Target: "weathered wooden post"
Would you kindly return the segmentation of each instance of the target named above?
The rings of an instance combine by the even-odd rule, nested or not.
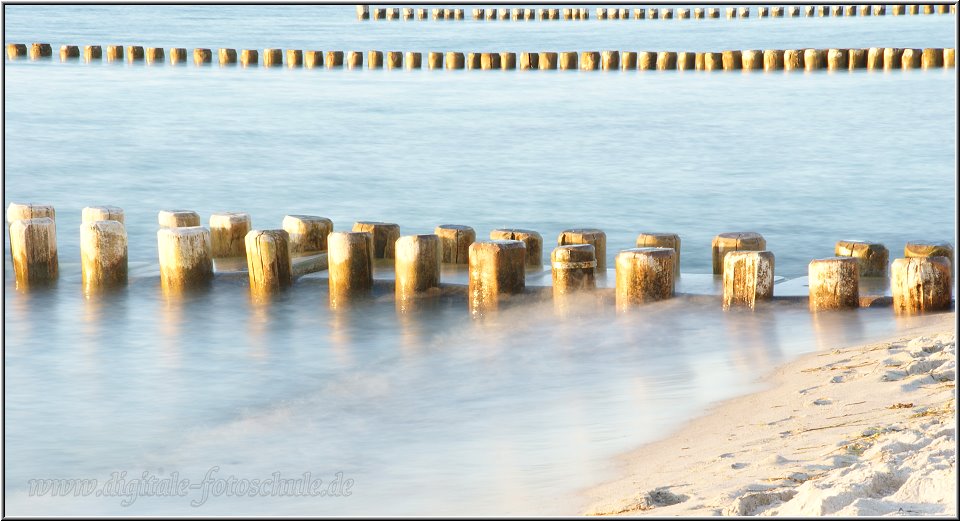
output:
[[[867,68],[867,49],[849,49],[848,60],[849,69],[851,70]]]
[[[551,252],[551,259],[553,294],[555,299],[584,290],[592,290],[596,288],[595,275],[597,261],[593,245],[589,244],[560,245]]]
[[[517,56],[515,52],[501,52],[500,55],[501,68],[504,70],[512,70],[516,69],[517,63]]]
[[[722,56],[723,70],[738,70],[742,69],[742,54],[740,50],[726,50],[722,52]]]
[[[158,214],[158,221],[160,226],[173,228],[180,227],[196,227],[200,226],[200,216],[196,212],[188,210],[161,210]]]
[[[903,53],[904,49],[900,48],[884,48],[883,53],[883,66],[884,70],[897,69],[901,68]]]
[[[852,257],[858,260],[859,268],[859,275],[862,277],[886,277],[889,257],[889,253],[887,249],[883,244],[863,241],[845,240],[837,242],[835,246],[835,257]]]
[[[504,295],[521,293],[525,287],[525,244],[520,240],[493,240],[472,243],[469,249],[469,277],[468,292],[469,308],[473,317],[479,317],[498,308],[500,299]]]
[[[428,69],[442,69],[444,65],[444,58],[442,52],[428,52]]]
[[[730,251],[761,251],[766,250],[766,241],[759,233],[751,232],[730,232],[719,234],[713,238],[712,245],[712,258],[713,272],[716,276],[722,274],[723,268],[723,259],[725,254]]]
[[[386,69],[399,69],[403,67],[403,51],[388,51],[386,54]]]
[[[395,252],[394,248],[396,240],[400,237],[400,229],[398,224],[393,223],[366,221],[360,221],[353,225],[353,232],[367,232],[371,234],[373,242],[373,257],[379,259],[390,259],[394,258]]]
[[[915,69],[921,67],[921,63],[922,49],[905,48],[903,52],[901,60],[901,69]]]
[[[259,52],[254,49],[246,49],[241,51],[240,58],[240,64],[244,67],[255,67],[259,66]]]
[[[31,60],[36,60],[44,58],[48,58],[52,57],[52,48],[50,44],[46,43],[32,43],[30,49],[29,53]]]
[[[631,51],[625,51],[622,53],[622,57],[620,61],[620,65],[622,70],[636,70],[638,67],[637,59],[638,55],[637,52]]]
[[[445,56],[445,61],[446,69],[451,70],[464,69],[465,65],[465,55],[461,52],[456,52],[448,51]]]
[[[422,69],[422,55],[420,52],[416,52],[408,51],[405,58],[406,68],[410,70]]]
[[[723,281],[723,309],[728,309],[735,306],[741,306],[755,309],[758,301],[769,300],[773,295],[775,263],[773,253],[768,251],[733,251],[727,253],[724,258]]]
[[[171,65],[186,64],[187,54],[186,48],[175,47],[170,49],[170,61]]]
[[[370,50],[367,57],[368,65],[368,69],[378,69],[383,67],[383,52],[375,50]]]
[[[333,232],[333,221],[324,217],[308,215],[288,215],[283,218],[282,228],[288,232],[290,249],[292,254],[309,254],[327,250],[327,236]]]
[[[27,57],[27,48],[25,44],[7,43],[6,50],[7,56],[9,60],[15,60],[19,58]]]
[[[656,69],[661,71],[666,70],[677,70],[677,53],[670,51],[660,51],[657,55]]]
[[[14,220],[10,223],[9,232],[11,247],[11,255],[16,281],[16,288],[25,290],[31,287],[46,285],[55,281],[58,276],[58,262],[55,221],[50,217],[31,218]]]
[[[539,54],[534,52],[521,52],[520,57],[520,70],[535,70],[539,68]]]
[[[669,248],[637,248],[621,251],[616,257],[616,306],[618,311],[625,312],[641,304],[667,299],[673,297],[675,276],[674,271],[674,250]]]
[[[541,268],[543,264],[542,259],[542,250],[543,246],[542,236],[536,231],[524,229],[497,229],[490,232],[490,240],[518,240],[524,243],[525,247],[525,262],[526,266],[531,267]]]
[[[741,50],[741,61],[743,70],[759,70],[763,68],[763,50]]]
[[[501,69],[501,59],[499,53],[482,53],[480,58],[481,64],[481,69],[486,70],[497,70]]]
[[[674,271],[676,276],[680,277],[681,240],[679,235],[671,233],[663,233],[643,232],[638,235],[635,243],[637,248],[647,248],[651,247],[664,248],[670,248],[675,251],[674,262]]]
[[[197,226],[189,227],[163,228],[157,231],[159,259],[161,275],[161,284],[165,291],[178,291],[207,284],[213,277],[213,269],[210,234],[207,229]]]
[[[897,259],[893,261],[891,284],[894,311],[898,314],[911,314],[950,309],[952,294],[952,263],[945,256],[919,257]]]
[[[792,50],[784,50],[784,70],[788,71],[795,70],[805,70],[804,58],[804,54],[802,50]]]
[[[557,69],[558,57],[558,52],[540,52],[538,58],[538,64],[537,68],[540,70],[553,70]]]
[[[942,256],[948,258],[952,264],[954,261],[954,248],[949,242],[925,241],[910,241],[905,244],[904,253],[905,257],[909,258]]]
[[[97,206],[95,207],[86,207],[82,209],[81,216],[81,222],[85,224],[97,221],[116,221],[124,224],[124,210],[115,206]]]
[[[658,57],[656,52],[648,51],[638,51],[638,70],[655,70],[657,67],[657,59]]]
[[[694,70],[696,66],[696,53],[690,52],[677,52],[677,70]]]
[[[342,302],[371,291],[373,283],[373,235],[367,232],[333,232],[328,235],[328,257],[329,293],[332,307],[336,307]]]
[[[578,56],[576,52],[561,52],[559,58],[559,66],[560,70],[576,70],[578,67]]]
[[[306,68],[322,68],[324,65],[323,51],[309,50],[304,52],[303,57],[303,66]]]
[[[441,260],[444,263],[459,264],[468,264],[469,246],[476,241],[476,237],[475,230],[468,226],[444,224],[436,227],[434,232],[439,238],[441,246]]]
[[[198,66],[212,64],[212,50],[207,48],[195,48],[193,52],[193,56],[194,64]]]
[[[92,221],[84,221],[80,229],[81,263],[83,287],[87,293],[102,289],[114,288],[126,284],[128,271],[128,256],[127,235],[122,221],[112,220],[96,220]]]
[[[344,66],[344,51],[327,51],[324,61],[326,68],[339,68]],[[353,51],[353,53],[359,57],[359,63],[352,63],[351,66],[362,67],[362,52]]]
[[[159,63],[163,63],[165,56],[163,48],[155,47],[149,47],[144,50],[144,55],[146,63],[151,64]]]
[[[841,70],[849,70],[848,57],[848,49],[829,49],[827,52],[827,69],[832,71]]]
[[[813,311],[853,308],[859,308],[859,267],[857,259],[850,257],[832,257],[834,258],[815,259],[810,262],[808,267],[809,309]]]
[[[102,47],[98,45],[88,45],[84,47],[84,61],[88,63],[95,61],[102,60]]]
[[[362,51],[348,51],[346,59],[346,66],[351,69],[358,69],[363,67],[364,56]],[[341,67],[330,62],[328,52],[327,68]]]
[[[557,241],[558,246],[581,244],[589,244],[593,246],[595,254],[596,271],[600,273],[605,273],[606,269],[606,235],[602,230],[596,229],[568,229],[562,231],[559,235]]]
[[[143,46],[127,46],[125,50],[125,54],[127,61],[131,63],[136,62],[144,61],[145,55]]]
[[[601,59],[602,69],[606,71],[619,69],[620,65],[620,55],[618,51],[611,51],[603,51],[601,55]]]
[[[402,16],[403,20],[412,20],[414,17],[414,8],[407,7],[402,9]]]
[[[62,45],[60,49],[60,57],[61,61],[78,60],[80,56],[79,47],[72,45]]]
[[[587,71],[598,70],[600,67],[600,53],[595,51],[584,51],[581,53],[580,66],[581,70],[589,70]]]
[[[370,20],[370,10],[369,5],[356,5],[356,12],[358,20]]]
[[[218,48],[218,62],[220,66],[235,65],[237,62],[237,53],[235,49],[229,48]]]
[[[764,66],[763,67],[765,71],[772,71],[784,69],[784,50],[769,49],[768,50],[764,50],[763,57]]]
[[[722,53],[712,52],[705,52],[703,56],[703,70],[709,71],[720,70],[724,70]]]
[[[866,68],[869,70],[874,70],[883,69],[884,57],[884,48],[871,47],[867,51]]]
[[[826,54],[824,50],[818,49],[804,49],[804,67],[806,71],[811,71],[825,68]]]
[[[923,69],[936,68],[944,67],[944,50],[941,48],[925,48],[922,52],[922,56],[921,65]]]
[[[285,230],[251,230],[244,236],[245,253],[247,262],[250,288],[253,294],[267,294],[276,292],[290,286],[292,282],[292,265],[290,256],[289,237]]]
[[[395,291],[396,302],[403,308],[404,303],[421,295],[438,289],[440,282],[441,250],[440,238],[436,235],[430,234],[399,237],[396,241],[395,274],[396,274]]]
[[[212,247],[211,249],[213,258],[239,257],[244,255],[246,237],[251,228],[251,219],[249,214],[241,212],[212,213],[209,220],[209,227]]]

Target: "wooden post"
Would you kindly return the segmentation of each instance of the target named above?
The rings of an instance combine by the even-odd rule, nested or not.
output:
[[[336,68],[343,67],[344,63],[344,51],[327,51],[324,62],[327,68]],[[355,66],[362,66],[362,53],[356,52],[354,53],[360,56],[360,63]]]
[[[13,60],[27,56],[27,48],[25,44],[7,43],[6,50],[7,56],[9,60]]]
[[[799,6],[790,6],[788,9],[789,16],[792,17],[799,17],[800,11],[800,10]]]
[[[742,70],[759,70],[763,68],[763,50],[743,50],[741,53]]]
[[[720,17],[720,12],[719,8],[713,7],[707,9],[707,18],[714,19],[719,19]]]
[[[144,50],[143,46],[127,46],[125,50],[125,54],[127,61],[131,63],[136,62],[143,61],[145,57]]]
[[[530,52],[521,52],[520,57],[520,70],[534,70],[538,69],[539,61],[539,54]]]
[[[618,311],[624,312],[642,304],[671,298],[674,293],[674,261],[675,251],[669,248],[636,248],[622,251],[616,256],[616,306]]]
[[[849,5],[845,7],[845,15],[848,16],[856,16],[857,13],[856,6],[852,5]]]
[[[451,70],[464,69],[465,65],[465,55],[461,52],[456,52],[448,51],[445,56],[445,61],[446,69]]]
[[[102,60],[102,47],[98,45],[88,45],[84,47],[84,61],[88,63],[95,61]]]
[[[763,56],[764,68],[765,71],[772,71],[784,69],[784,50],[764,50]]]
[[[904,50],[901,48],[884,48],[883,53],[883,66],[884,70],[897,69],[901,68],[902,59]]]
[[[466,63],[466,68],[473,70],[480,68],[480,61],[481,53],[476,53],[472,52],[467,54]]]
[[[442,69],[444,64],[443,52],[428,52],[428,69]]]
[[[606,273],[606,235],[602,230],[596,229],[568,229],[563,231],[559,234],[557,242],[558,246],[581,244],[589,244],[594,247],[596,267],[597,273]]]
[[[55,221],[50,216],[15,220],[10,223],[9,229],[11,248],[11,255],[16,281],[16,288],[27,291],[30,287],[46,285],[56,280],[58,276],[58,262]]]
[[[661,18],[664,19],[673,19],[673,9],[671,8],[660,8]]]
[[[900,16],[905,14],[906,6],[905,4],[894,4],[896,5],[892,5],[892,15],[896,16]]]
[[[621,70],[635,70],[638,68],[637,59],[638,55],[637,52],[629,51],[624,51],[622,54],[622,59],[620,60]]]
[[[426,234],[400,237],[395,244],[396,255],[395,260],[395,296],[398,303],[403,309],[402,303],[425,293],[438,290],[440,282],[441,248],[440,239],[437,235]]]
[[[160,226],[173,228],[180,227],[195,227],[200,226],[200,218],[198,213],[188,210],[161,210],[158,214],[158,221]]]
[[[333,232],[328,235],[328,259],[329,289],[331,304],[335,306],[342,300],[358,295],[371,292],[373,282],[373,235],[367,232]]]
[[[424,20],[428,19],[428,12],[429,12],[427,8],[417,8],[417,19],[420,20]]]
[[[740,50],[727,50],[722,52],[722,61],[724,70],[738,70],[742,69],[742,54]]]
[[[292,282],[292,265],[290,256],[289,237],[285,230],[251,230],[244,236],[245,253],[247,262],[250,288],[253,294],[267,294],[278,291],[290,286]]]
[[[468,226],[444,224],[436,227],[434,232],[439,238],[441,246],[441,260],[443,263],[458,264],[468,264],[469,246],[476,241],[476,235],[474,229]]]
[[[538,64],[537,68],[540,70],[553,70],[557,69],[558,57],[558,53],[554,52],[540,52],[538,58]]]
[[[149,47],[144,50],[145,61],[149,64],[160,63],[164,63],[164,49],[157,47]]]
[[[406,68],[409,70],[421,69],[422,65],[422,55],[420,52],[416,52],[408,51],[406,54],[406,60],[405,58]]]
[[[886,277],[889,257],[889,253],[884,244],[861,241],[847,240],[837,241],[835,248],[835,257],[852,257],[858,260],[859,268],[859,275],[862,277]]]
[[[584,51],[581,53],[580,66],[581,70],[598,70],[600,67],[600,53],[595,51]]]
[[[236,65],[237,61],[237,53],[235,49],[229,48],[218,48],[218,62],[220,66]]]
[[[211,49],[205,48],[195,48],[193,52],[193,56],[194,64],[198,66],[212,64],[212,53]]]
[[[867,49],[850,49],[848,56],[848,64],[850,70],[861,69],[866,68],[867,64]]]
[[[922,54],[922,69],[936,68],[940,68],[944,66],[944,49],[940,48],[924,48]]]
[[[874,6],[873,14],[876,16],[882,16],[886,14],[886,9],[885,5],[878,5]]]
[[[901,61],[901,69],[916,69],[921,67],[921,61],[922,49],[917,49],[907,48],[903,50]]]
[[[601,57],[602,69],[606,71],[619,69],[620,65],[620,55],[618,51],[609,51],[602,51]]]
[[[705,52],[703,59],[704,61],[703,70],[709,71],[718,70],[723,70],[723,58],[722,53],[710,52]]]
[[[521,240],[494,240],[490,241],[474,242],[469,248],[469,279],[468,292],[469,308],[474,318],[496,310],[502,295],[521,293],[525,287],[525,271],[524,267],[525,245]]]
[[[402,9],[402,16],[403,20],[412,20],[414,17],[414,8],[406,7]]]
[[[691,12],[689,8],[678,8],[677,11],[677,18],[680,19],[690,19],[690,16]]]
[[[761,251],[766,250],[766,241],[759,233],[751,232],[730,232],[719,234],[713,238],[712,245],[712,258],[713,272],[716,276],[722,274],[724,255],[729,251]]]
[[[860,16],[871,16],[872,13],[871,8],[869,5],[862,5],[860,6],[860,10],[859,12]]]
[[[356,12],[358,20],[369,20],[370,16],[370,12],[369,5],[356,5]]]
[[[859,308],[859,271],[857,259],[850,257],[833,257],[835,258],[816,259],[810,262],[808,267],[809,307],[811,311],[831,310],[836,309]]]
[[[501,69],[501,61],[499,53],[482,53],[480,58],[481,64],[481,69],[486,70],[497,70]]]
[[[952,264],[954,261],[954,248],[949,242],[923,241],[910,241],[905,244],[904,253],[905,257],[909,258],[942,256],[948,258]]]
[[[323,51],[313,50],[304,51],[303,58],[303,66],[306,68],[321,68],[324,66]]]
[[[240,56],[240,64],[244,67],[255,67],[259,66],[259,52],[254,49],[246,49],[241,51]]]
[[[157,231],[160,269],[162,286],[165,291],[177,291],[207,284],[213,277],[213,265],[212,261],[210,232],[206,229],[198,226],[191,227],[163,228]]]
[[[891,284],[894,311],[898,314],[912,314],[930,311],[949,310],[951,306],[952,290],[952,263],[945,257],[922,257],[897,259],[893,262]]]
[[[386,54],[386,69],[401,69],[403,66],[403,55],[402,51],[388,51]]]
[[[637,8],[635,9],[634,10],[634,19],[640,20],[646,18],[646,13],[645,8]]]
[[[283,65],[283,50],[276,48],[265,48],[263,51],[263,61],[265,67],[279,67]]]
[[[543,264],[542,259],[542,250],[543,246],[542,236],[536,231],[524,229],[497,229],[490,232],[490,240],[518,240],[524,243],[525,247],[525,261],[526,266],[531,267],[541,268]]]
[[[884,57],[884,48],[878,48],[872,47],[867,50],[866,68],[869,70],[876,70],[883,69]]]
[[[244,256],[245,246],[245,239],[251,228],[251,220],[249,214],[240,212],[225,212],[221,213],[215,213],[210,216],[209,222],[212,247],[212,254],[213,258],[234,257]]]
[[[363,53],[360,51],[350,51],[347,55],[347,67],[352,69],[359,68],[363,68]],[[331,63],[329,59],[330,57],[328,52],[327,68],[339,67]]]
[[[30,49],[29,55],[32,60],[36,60],[44,58],[48,58],[52,57],[52,48],[50,44],[46,43],[32,43]]]
[[[128,256],[127,235],[122,221],[112,220],[96,220],[90,221],[84,220],[80,230],[81,262],[83,287],[87,293],[102,289],[107,289],[125,285],[127,281],[128,267]]]
[[[743,19],[745,18],[749,18],[750,14],[750,10],[749,7],[740,7],[738,11],[739,11],[739,18]]]
[[[485,16],[486,20],[495,20],[499,17],[498,16],[497,8],[487,8],[486,11]]]
[[[847,49],[829,49],[827,52],[827,70],[849,70],[848,53]]]
[[[677,70],[691,70],[695,69],[696,61],[696,53],[690,52],[677,52]]]
[[[400,12],[399,8],[388,8],[386,11],[386,19],[390,20],[394,20],[399,19],[400,13]]]
[[[553,294],[555,299],[572,293],[586,290],[592,290],[596,288],[595,275],[597,262],[593,245],[589,244],[560,245],[551,252],[551,259]]]
[[[723,310],[736,306],[741,306],[755,309],[758,301],[769,300],[773,297],[774,277],[774,256],[772,252],[766,251],[733,251],[727,253],[724,258],[723,281]]]
[[[578,56],[576,52],[561,52],[559,59],[559,66],[560,70],[576,70],[578,67]]]
[[[55,221],[55,208],[51,205],[43,205],[31,203],[19,203],[11,202],[7,208],[6,217],[8,224],[12,224],[14,221],[47,217]]]
[[[121,208],[113,206],[97,206],[95,207],[86,207],[82,209],[81,216],[81,222],[85,224],[97,221],[116,221],[124,224],[124,212]]]
[[[386,12],[387,12],[386,8],[374,8],[372,12],[372,20],[382,20],[386,18]]]
[[[286,49],[286,61],[289,68],[298,68],[303,66],[303,51],[298,49]]]
[[[698,7],[693,9],[693,18],[696,19],[704,19],[705,15],[704,17],[705,12],[703,8]]]
[[[366,232],[370,233],[373,239],[373,258],[379,258],[392,259],[395,255],[395,242],[400,236],[400,230],[399,225],[392,223],[364,221],[360,221],[353,225],[353,232]]]
[[[501,68],[504,70],[512,70],[516,69],[517,63],[517,56],[515,52],[501,52],[500,55]]]
[[[677,70],[677,53],[670,51],[662,51],[657,54],[656,70]]]
[[[186,63],[186,48],[170,48],[170,61],[171,65]]]
[[[635,243],[637,248],[647,248],[651,247],[664,248],[670,248],[675,251],[674,262],[674,271],[676,276],[680,277],[681,240],[679,235],[671,233],[661,233],[643,232],[638,235]]]
[[[328,247],[327,242],[327,236],[333,232],[333,223],[330,219],[318,216],[306,215],[286,215],[282,222],[282,228],[288,232],[291,253],[298,254],[307,254],[326,251]]]
[[[806,71],[811,71],[825,68],[825,62],[826,58],[824,50],[818,49],[806,49],[804,52],[804,67]]]
[[[788,71],[795,70],[805,70],[804,56],[804,52],[801,50],[784,50],[784,70]]]

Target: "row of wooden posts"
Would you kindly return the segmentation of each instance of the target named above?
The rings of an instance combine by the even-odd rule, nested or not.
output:
[[[428,52],[426,67],[430,69],[577,70],[787,70],[880,70],[955,67],[955,48],[872,48],[729,50],[714,52],[634,51],[534,52]],[[293,68],[345,67],[358,68],[364,67],[364,53],[360,51],[310,51],[269,48],[263,50],[263,65],[269,67],[283,66],[286,54],[286,66]],[[423,53],[373,50],[367,52],[367,67],[371,69],[421,69]],[[131,62],[164,63],[164,48],[107,46],[107,61],[127,60]],[[241,50],[222,48],[217,51],[220,66],[236,65],[257,66],[261,62],[258,50]],[[32,43],[28,51],[26,44],[7,44],[8,58],[13,59],[29,56],[33,59],[49,58],[52,54],[51,45],[43,43]],[[211,49],[199,48],[193,50],[193,60],[196,65],[211,65],[213,53]],[[102,46],[90,45],[84,48],[83,56],[86,62],[103,60]],[[60,49],[61,61],[80,60],[79,46],[63,45]],[[169,53],[171,64],[184,64],[187,59],[187,50],[183,48],[170,48]]]
[[[334,232],[331,219],[307,215],[287,215],[280,230],[253,230],[247,213],[219,213],[211,215],[208,228],[202,227],[199,214],[184,209],[159,212],[158,250],[162,287],[175,291],[201,286],[214,278],[213,258],[246,257],[251,290],[256,294],[270,294],[293,284],[292,256],[326,251],[331,304],[348,301],[373,289],[373,259],[395,259],[395,289],[398,303],[437,293],[442,263],[469,265],[469,308],[477,315],[497,308],[502,296],[524,292],[526,269],[542,269],[543,238],[535,230],[499,229],[491,232],[489,241],[477,241],[475,231],[467,225],[440,225],[433,234],[401,236],[398,224],[379,222],[356,222],[350,232]],[[674,297],[676,278],[680,276],[680,237],[672,233],[640,233],[633,248],[621,251],[615,256],[616,304],[619,310]],[[774,256],[761,235],[754,232],[719,233],[712,241],[713,273],[723,277],[722,306],[755,308],[758,302],[774,297]],[[860,307],[859,278],[888,276],[889,252],[883,244],[859,241],[837,242],[833,258],[815,259],[809,263],[809,306],[812,311]],[[947,309],[951,306],[953,249],[949,243],[909,242],[902,257],[892,262],[893,307],[900,314]],[[55,281],[58,275],[55,211],[51,205],[11,203],[7,210],[12,259],[18,288],[25,289]],[[122,208],[105,206],[82,209],[81,242],[82,276],[85,291],[113,288],[127,283],[127,239]],[[595,274],[606,273],[606,234],[599,229],[571,229],[562,231],[550,256],[554,298],[562,299],[596,288]]]
[[[803,13],[806,17],[853,16],[882,16],[887,14],[887,5],[808,5],[804,6],[756,6],[756,17],[763,18],[799,17]],[[590,8],[542,8],[472,8],[472,20],[590,20]],[[388,8],[357,5],[356,10],[358,20],[428,20],[465,20],[465,10],[461,8],[426,8],[398,7]],[[717,7],[676,8],[663,7],[659,8],[632,8],[632,18],[636,20],[653,19],[720,19],[721,9]],[[890,6],[890,15],[944,14],[954,13],[956,5],[948,4],[895,4]],[[619,7],[596,7],[595,12],[596,18],[602,20],[627,20],[631,18],[631,9]],[[726,19],[750,18],[751,8],[747,6],[724,8]]]

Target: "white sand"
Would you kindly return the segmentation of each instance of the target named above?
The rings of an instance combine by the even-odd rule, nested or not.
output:
[[[936,316],[886,342],[810,354],[782,367],[766,379],[768,390],[722,403],[667,438],[624,456],[623,478],[587,492],[593,503],[585,511],[593,515],[613,514],[669,516],[750,515],[816,516],[823,515],[957,515],[955,387],[956,367],[955,312]]]

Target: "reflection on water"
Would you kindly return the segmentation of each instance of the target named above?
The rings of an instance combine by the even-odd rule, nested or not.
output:
[[[615,314],[611,300],[585,300],[573,314],[536,295],[506,306],[483,321],[470,320],[463,291],[423,300],[424,309],[398,313],[391,290],[379,284],[370,298],[331,310],[323,279],[311,275],[267,302],[252,300],[244,283],[221,277],[207,291],[163,296],[157,278],[133,279],[128,289],[103,300],[83,297],[79,281],[62,283],[48,293],[17,294],[7,282],[7,491],[14,512],[68,512],[82,504],[89,512],[139,514],[228,513],[238,508],[291,514],[564,513],[579,506],[575,491],[609,477],[609,459],[614,454],[660,436],[713,401],[752,390],[760,374],[810,348],[828,349],[872,338],[911,323],[883,308],[811,315],[802,304],[775,302],[753,313],[721,311],[716,298],[684,297],[645,306],[630,314]],[[197,481],[213,465],[223,473],[254,478],[276,473],[330,475],[339,471],[357,481],[353,497],[318,503],[308,498],[216,498],[197,511],[181,498],[142,498],[125,510],[112,498],[40,501],[25,496],[26,480],[39,477],[109,477],[110,471],[176,471]]]

